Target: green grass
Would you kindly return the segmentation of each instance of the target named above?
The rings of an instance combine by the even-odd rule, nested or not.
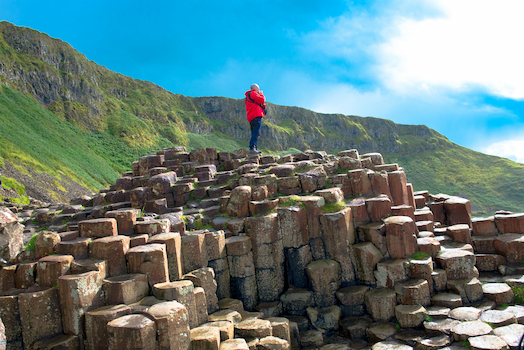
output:
[[[512,286],[511,288],[514,293],[515,297],[515,303],[518,304],[524,304],[524,287]]]
[[[429,253],[421,251],[418,251],[412,255],[412,259],[417,260],[424,260],[432,256]]]
[[[1,177],[2,187],[6,189],[10,189],[15,191],[18,195],[20,197],[16,198],[9,198],[13,203],[28,204],[30,203],[29,198],[26,194],[26,192],[25,187],[14,179],[8,177],[2,176]],[[0,196],[0,200],[3,200],[7,199],[2,196]]]
[[[524,191],[524,184],[521,180],[524,176],[524,165],[502,158],[483,154],[455,145],[451,145],[438,150],[431,150],[413,154],[393,154],[385,157],[388,163],[398,163],[405,169],[408,181],[413,183],[414,190],[427,190],[433,194],[442,193],[459,196],[469,199],[475,216],[490,216],[494,211],[503,209],[515,212],[524,212],[524,205],[521,199]]]
[[[28,242],[28,244],[24,246],[24,250],[35,251],[35,243],[37,236],[38,238],[38,233],[37,233],[33,235]]]
[[[342,201],[340,202],[335,203],[331,203],[325,204],[322,208],[322,210],[326,213],[332,213],[337,212],[345,208],[346,204],[346,203]]]

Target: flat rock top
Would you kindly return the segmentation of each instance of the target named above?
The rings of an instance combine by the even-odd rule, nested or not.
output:
[[[488,310],[484,312],[480,317],[480,321],[492,324],[496,327],[499,326],[503,326],[514,323],[518,323],[516,317],[513,313],[504,311],[496,310]]]
[[[482,285],[482,287],[483,293],[492,294],[504,293],[509,292],[511,291],[511,287],[508,284],[504,283],[487,283]]]
[[[468,339],[468,341],[472,349],[502,350],[508,349],[506,342],[499,337],[494,335],[483,335],[485,336],[472,337]]]
[[[494,329],[493,333],[497,336],[504,340],[512,349],[517,347],[521,337],[524,333],[524,325],[518,324],[514,324],[505,326]]]
[[[483,311],[479,309],[474,307],[459,307],[452,310],[451,310],[450,314],[449,314],[451,318],[461,321],[473,321],[478,320],[482,312]]]
[[[491,334],[493,328],[486,323],[479,321],[469,321],[467,322],[463,322],[458,324],[454,326],[451,330],[454,335],[463,335],[467,337],[472,337]]]
[[[152,327],[156,324],[151,320],[144,315],[134,314],[131,315],[126,315],[111,321],[107,325],[108,327],[121,328],[142,329],[146,327]]]
[[[413,221],[414,220],[410,217],[406,216],[392,216],[383,220],[386,225],[402,225],[408,223],[412,223]]]

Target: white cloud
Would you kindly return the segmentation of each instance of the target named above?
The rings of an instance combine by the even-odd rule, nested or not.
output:
[[[507,140],[499,142],[494,143],[484,148],[482,152],[489,154],[507,158],[514,160],[521,163],[524,163],[524,139],[518,140]]]
[[[473,87],[480,87],[493,94],[515,99],[524,99],[524,51],[519,43],[519,38],[524,29],[524,22],[521,17],[524,10],[524,2],[520,0],[503,0],[495,2],[491,0],[434,0],[435,4],[441,8],[443,15],[437,18],[416,20],[399,17],[396,19],[398,31],[382,44],[378,52],[381,57],[379,69],[383,82],[390,89],[406,93],[414,90],[424,90],[430,92],[435,88],[447,88],[463,90]]]

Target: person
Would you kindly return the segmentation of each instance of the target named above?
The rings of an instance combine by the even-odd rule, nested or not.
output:
[[[265,117],[266,100],[263,92],[257,84],[252,84],[250,90],[246,91],[245,96],[246,113],[248,122],[250,123],[251,132],[251,136],[249,146],[249,155],[260,155],[263,153],[258,151],[257,146],[258,139],[260,135],[261,126],[262,122],[262,118]]]

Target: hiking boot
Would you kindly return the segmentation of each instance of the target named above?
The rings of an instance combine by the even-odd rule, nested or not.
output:
[[[259,151],[255,148],[253,148],[249,150],[249,155],[251,156],[260,155],[263,153]]]

